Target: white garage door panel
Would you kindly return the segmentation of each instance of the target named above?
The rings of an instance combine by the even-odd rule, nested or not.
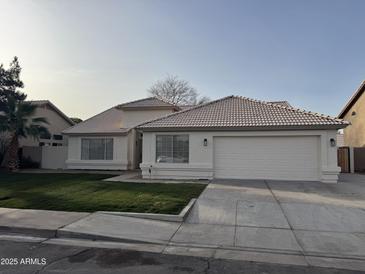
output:
[[[234,178],[239,179],[243,178],[252,179],[276,179],[299,180],[319,180],[319,137],[314,136],[282,137],[268,137],[214,137],[214,154],[215,178]]]

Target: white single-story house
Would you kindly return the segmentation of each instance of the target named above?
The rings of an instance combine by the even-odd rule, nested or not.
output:
[[[177,106],[153,97],[143,99],[115,106],[80,123],[62,132],[68,136],[68,154],[66,162],[66,169],[121,170],[133,169],[137,168],[142,158],[141,144],[142,140],[141,134],[136,132],[135,127],[143,122],[167,115],[179,110]]]
[[[243,179],[261,179],[319,181],[333,183],[337,182],[340,169],[337,165],[337,155],[336,136],[337,130],[347,126],[348,122],[327,116],[294,108],[289,105],[259,101],[243,97],[229,96],[209,103],[178,112],[144,123],[136,128],[143,133],[143,158],[141,166],[143,178],[202,179],[222,178]]]

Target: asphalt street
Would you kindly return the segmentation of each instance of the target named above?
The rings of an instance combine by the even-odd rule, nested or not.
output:
[[[184,256],[171,255],[114,249],[91,248],[40,243],[18,242],[4,240],[0,240],[0,273],[94,273],[126,273],[130,274],[137,273],[159,274],[170,273],[203,273],[230,274],[234,273],[261,274],[288,274],[311,273],[322,274],[336,273],[340,274],[361,273],[364,272],[313,267],[295,266],[237,261],[212,259]]]

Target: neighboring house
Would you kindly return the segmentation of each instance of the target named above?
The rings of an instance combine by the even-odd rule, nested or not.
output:
[[[140,125],[136,128],[143,133],[143,160],[141,164],[142,174],[144,178],[203,179],[221,178],[248,179],[302,180],[309,181],[337,182],[340,169],[337,165],[337,158],[336,135],[338,129],[344,128],[349,124],[342,120],[277,104],[254,100],[243,97],[230,96],[212,102],[172,114]]]
[[[38,100],[36,101],[28,101],[32,104],[37,105],[36,111],[33,117],[43,117],[47,119],[48,123],[46,126],[51,134],[49,135],[42,135],[39,139],[35,139],[31,137],[19,139],[20,147],[27,146],[60,146],[67,145],[67,141],[62,134],[62,131],[74,125],[74,122],[52,103],[47,100]]]
[[[365,87],[365,80],[352,96],[346,104],[338,116],[340,118],[350,122],[351,123],[348,127],[344,129],[344,145],[351,147],[365,147],[365,93],[364,95]]]
[[[120,170],[133,169],[137,168],[142,158],[141,144],[142,140],[141,134],[136,132],[134,127],[143,122],[170,114],[181,109],[174,105],[153,97],[143,99],[115,106],[76,125],[62,132],[68,136],[68,154],[65,166],[69,169],[89,169]]]

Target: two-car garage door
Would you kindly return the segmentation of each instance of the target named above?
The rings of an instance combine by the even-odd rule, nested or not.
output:
[[[296,180],[319,180],[319,137],[315,136],[272,136],[268,137],[214,137],[214,168],[215,178],[250,179],[273,179]]]

